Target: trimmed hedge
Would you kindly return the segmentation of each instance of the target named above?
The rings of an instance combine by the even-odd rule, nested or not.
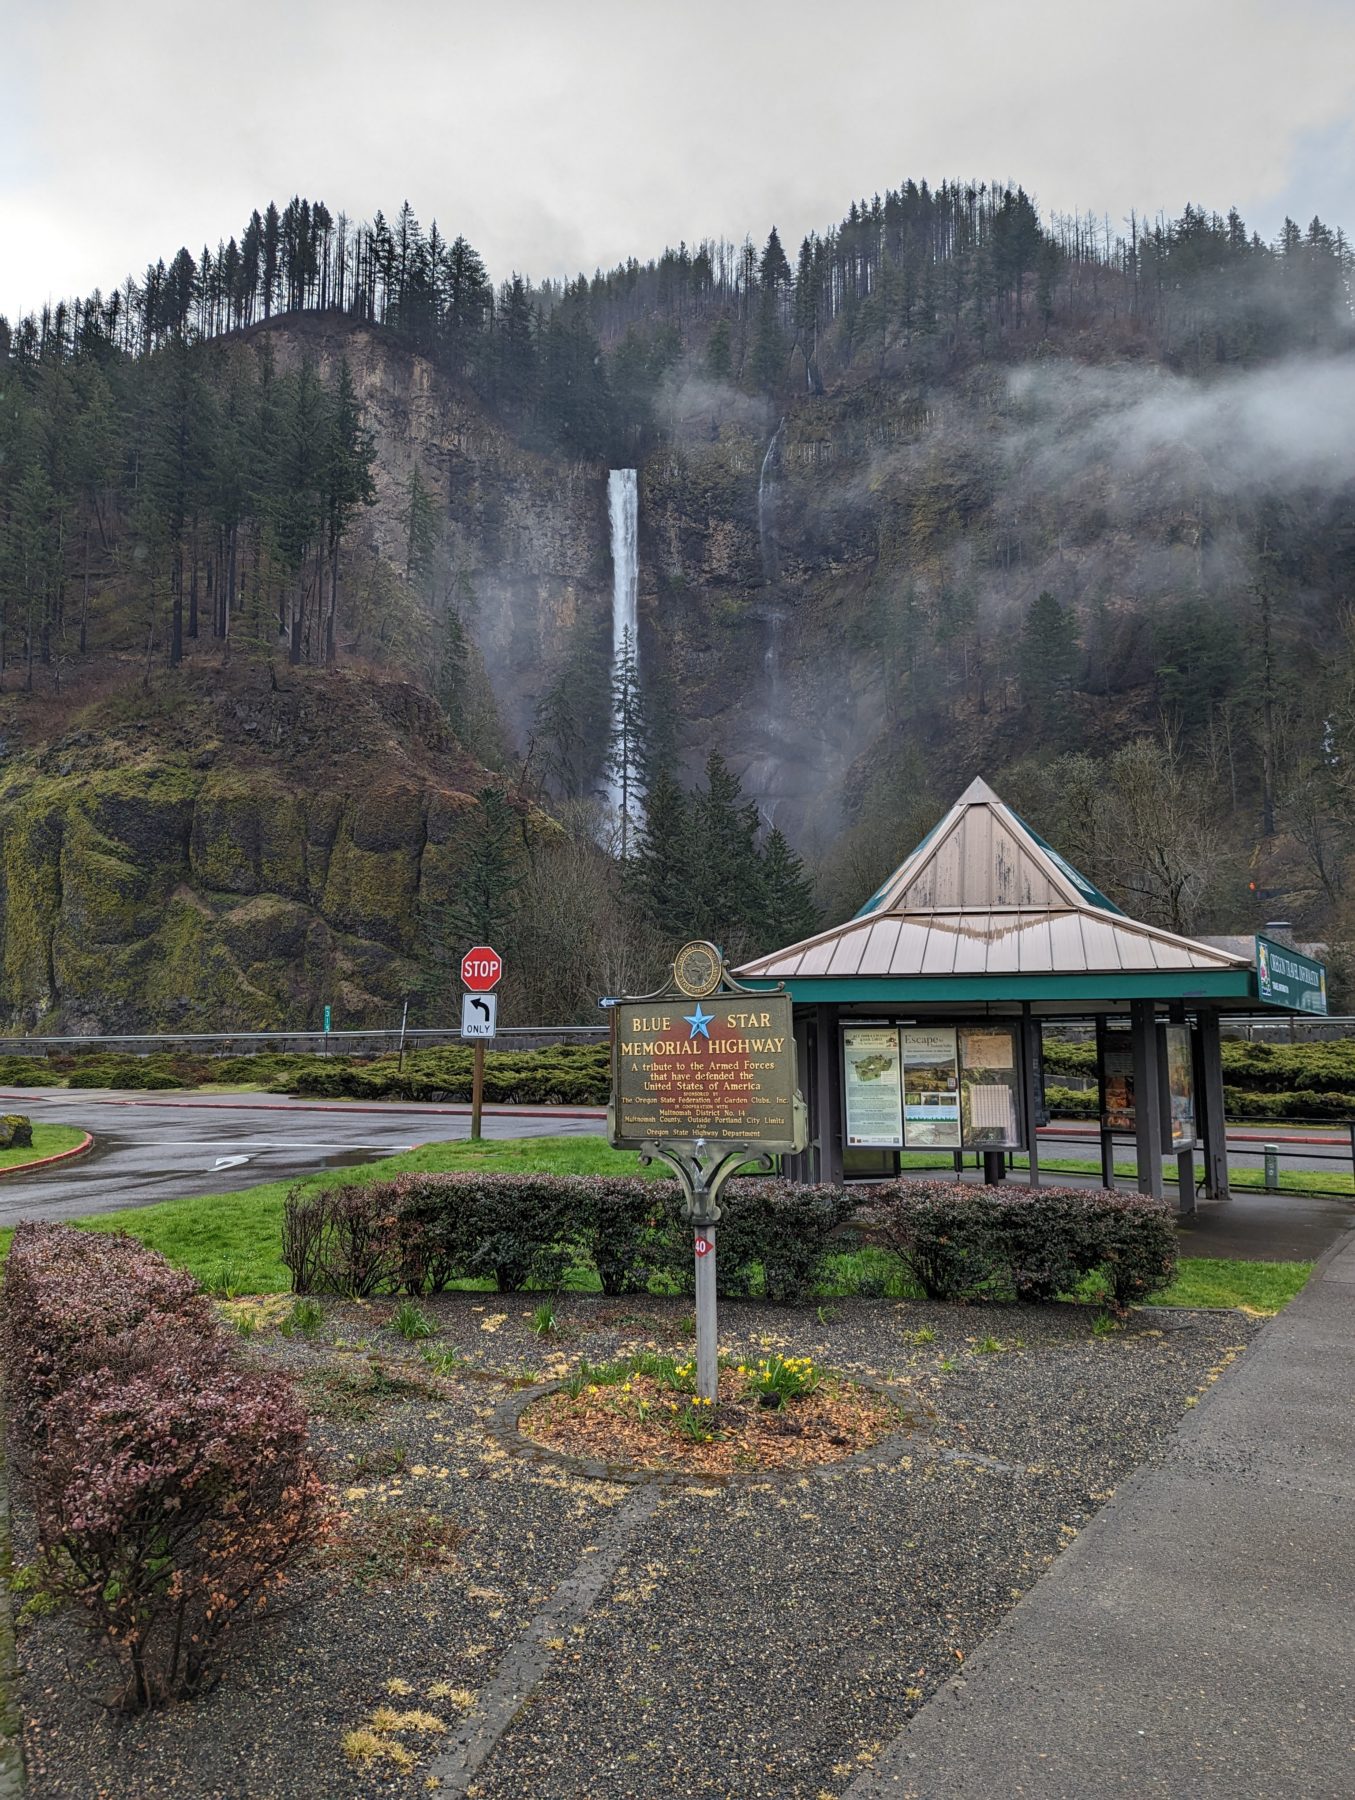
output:
[[[394,1054],[365,1062],[340,1062],[324,1059],[308,1059],[307,1065],[279,1077],[275,1090],[313,1098],[401,1099],[439,1103],[469,1102],[472,1088],[472,1050],[466,1046],[407,1052],[402,1070]],[[610,1095],[610,1049],[600,1046],[563,1046],[523,1052],[489,1051],[485,1058],[484,1100],[497,1104],[540,1105],[605,1105]]]
[[[726,1184],[718,1233],[717,1287],[726,1298],[759,1292],[772,1301],[802,1301],[821,1283],[827,1261],[854,1222],[897,1255],[930,1297],[1046,1301],[1073,1289],[1089,1272],[1102,1272],[1118,1305],[1143,1298],[1170,1283],[1176,1264],[1175,1230],[1166,1201],[1096,1189],[1003,1190],[912,1179],[871,1188],[819,1187],[748,1177]],[[651,1283],[690,1292],[694,1278],[690,1228],[683,1220],[676,1181],[460,1172],[404,1175],[320,1190],[294,1190],[285,1203],[282,1258],[297,1292],[357,1295],[439,1292],[455,1279],[493,1278],[503,1291],[557,1285],[571,1264],[592,1264],[606,1293],[644,1292]]]
[[[10,1441],[36,1523],[39,1551],[33,1584],[40,1593],[81,1608],[119,1673],[118,1702],[131,1711],[198,1691],[221,1644],[238,1622],[257,1616],[288,1570],[325,1529],[329,1502],[307,1451],[306,1424],[287,1376],[245,1368],[194,1281],[133,1240],[29,1222],[15,1231],[0,1302],[0,1342],[9,1407]]]
[[[438,1292],[454,1279],[493,1278],[504,1291],[556,1286],[571,1264],[591,1264],[607,1293],[644,1292],[653,1280],[685,1292],[693,1285],[691,1229],[682,1218],[678,1183],[632,1177],[454,1173],[411,1174],[320,1190],[294,1190],[285,1203],[282,1256],[296,1291],[353,1294]],[[810,1293],[821,1274],[832,1235],[856,1207],[845,1189],[803,1187],[789,1182],[734,1178],[723,1191],[716,1279],[728,1297],[751,1294],[760,1278],[766,1297],[793,1301]]]
[[[1102,1273],[1118,1306],[1145,1299],[1171,1283],[1177,1263],[1176,1232],[1166,1200],[1100,1189],[1044,1188],[1023,1192],[942,1182],[902,1181],[875,1188],[863,1216],[880,1242],[898,1256],[929,1297],[943,1299],[991,1298],[1043,1302],[1074,1289],[1089,1274]]]

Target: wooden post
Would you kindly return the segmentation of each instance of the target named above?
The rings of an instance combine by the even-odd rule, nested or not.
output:
[[[477,1040],[474,1045],[473,1056],[473,1079],[471,1125],[471,1141],[481,1141],[481,1124],[484,1078],[484,1040]]]

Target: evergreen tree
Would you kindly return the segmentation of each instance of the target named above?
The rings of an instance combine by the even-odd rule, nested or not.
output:
[[[727,318],[721,317],[716,323],[707,342],[705,359],[708,372],[715,381],[725,382],[731,380],[733,367],[730,323]]]
[[[769,291],[764,294],[759,313],[757,330],[748,367],[748,377],[753,387],[769,394],[776,390],[784,375],[788,354],[784,332],[779,320],[777,304],[773,293]]]
[[[791,269],[776,227],[773,225],[759,262],[759,277],[763,287],[778,293],[788,287],[791,281]]]
[[[691,872],[695,903],[695,934],[715,942],[733,961],[749,948],[756,934],[761,901],[760,862],[757,845],[758,819],[756,804],[743,799],[741,785],[719,753],[712,753],[706,764],[706,788],[696,792],[692,799]]]
[[[798,942],[812,934],[819,925],[819,910],[813,899],[812,884],[805,872],[802,861],[779,828],[773,828],[762,847],[760,878],[762,908],[758,923],[759,951],[765,952]]]
[[[440,1009],[448,1009],[458,989],[460,959],[470,947],[482,944],[494,946],[507,961],[510,957],[525,862],[521,823],[502,787],[488,786],[478,793],[463,828],[455,888],[449,900],[426,908],[422,920],[421,971],[415,987]]]
[[[426,595],[434,572],[438,533],[437,506],[416,465],[413,469],[406,485],[406,504],[402,515],[406,536],[406,580]]]
[[[628,890],[642,917],[663,937],[675,945],[695,934],[696,907],[692,805],[670,771],[657,772],[647,792],[644,818],[637,832],[634,851],[625,870]]]
[[[1056,740],[1065,727],[1079,669],[1080,655],[1076,621],[1071,608],[1065,608],[1049,591],[1042,591],[1031,604],[1022,626],[1017,655],[1017,671],[1022,701],[1040,733]]]

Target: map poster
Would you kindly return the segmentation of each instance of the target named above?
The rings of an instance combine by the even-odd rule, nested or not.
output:
[[[771,1150],[798,1151],[795,1114],[796,1057],[789,995],[768,993],[619,1001],[613,1009],[613,1087],[611,1143],[621,1145],[703,1139],[710,1143],[743,1143]]]
[[[860,1028],[845,1029],[843,1033],[844,1086],[846,1146],[851,1147],[902,1147],[903,1140],[902,1093],[899,1036],[896,1028]]]
[[[900,1033],[903,1051],[905,1143],[909,1148],[930,1147],[960,1148],[961,1143],[960,1104],[956,1029],[952,1028],[905,1028]]]

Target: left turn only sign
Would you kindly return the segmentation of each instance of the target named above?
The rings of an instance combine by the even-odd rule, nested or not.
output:
[[[492,993],[465,993],[462,998],[461,1034],[463,1039],[489,1039],[495,1037],[497,1018],[497,995]]]

